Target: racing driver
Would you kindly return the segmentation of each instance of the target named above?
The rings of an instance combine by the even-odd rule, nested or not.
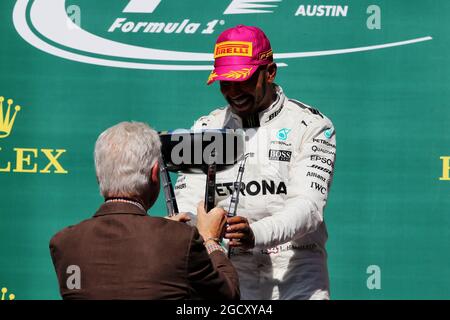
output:
[[[328,236],[324,220],[324,211],[332,180],[335,158],[335,132],[332,122],[320,112],[303,103],[286,97],[281,87],[274,83],[277,71],[270,43],[263,31],[256,27],[240,25],[221,32],[216,42],[214,53],[215,63],[207,83],[220,82],[220,89],[228,105],[213,111],[195,122],[193,129],[219,129],[223,128],[244,130],[246,138],[245,143],[246,153],[251,155],[246,162],[240,192],[240,197],[236,216],[228,218],[228,225],[225,236],[231,251],[231,260],[239,273],[242,299],[329,299],[329,282],[325,244]],[[181,174],[178,178],[175,190],[180,212],[194,212],[198,202],[203,199],[205,187],[205,174]],[[217,173],[216,197],[218,207],[228,208],[238,165],[231,169]]]

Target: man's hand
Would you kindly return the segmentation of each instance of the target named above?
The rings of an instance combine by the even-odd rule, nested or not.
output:
[[[179,222],[187,222],[191,220],[191,219],[188,214],[189,213],[179,213],[173,216],[166,216],[167,219]]]
[[[225,231],[226,217],[227,213],[224,209],[216,207],[212,209],[208,214],[204,208],[204,203],[203,201],[198,204],[197,209],[197,227],[200,234],[206,242],[209,238],[216,238],[221,240]]]
[[[240,247],[244,249],[250,249],[254,248],[255,244],[255,240],[253,232],[246,218],[239,216],[235,216],[227,219],[228,226],[225,234],[225,238],[230,239],[229,246],[232,247]]]

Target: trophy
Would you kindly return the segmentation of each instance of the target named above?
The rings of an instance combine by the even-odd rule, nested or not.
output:
[[[219,129],[204,129],[200,130],[181,130],[160,132],[161,147],[160,170],[164,192],[168,216],[172,216],[178,213],[178,208],[169,172],[181,172],[201,174],[206,174],[205,195],[205,209],[208,213],[215,205],[216,173],[230,168],[240,161],[244,163],[248,155],[244,155],[244,140],[245,136],[243,130]],[[238,181],[234,185],[234,191],[231,198],[229,214],[235,214],[238,201],[238,197],[241,183],[239,179],[242,179],[243,167],[242,163],[238,173]]]

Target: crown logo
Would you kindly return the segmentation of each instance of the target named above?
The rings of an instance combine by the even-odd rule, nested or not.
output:
[[[1,295],[1,300],[6,300],[5,297],[6,294],[8,290],[7,291],[7,287],[6,289],[5,287],[1,289],[2,297]],[[15,295],[11,293],[12,294],[9,294],[8,298],[10,299],[8,300],[13,300],[15,299]]]
[[[0,138],[4,138],[10,135],[17,113],[22,108],[18,105],[15,106],[14,111],[15,109],[14,113],[11,118],[10,116],[11,112],[11,107],[13,103],[13,99],[8,99],[7,102],[7,108],[6,113],[4,113],[3,104],[3,103],[5,99],[3,96],[0,96]]]

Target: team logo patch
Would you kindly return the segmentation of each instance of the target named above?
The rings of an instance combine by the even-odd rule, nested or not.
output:
[[[229,56],[243,56],[252,57],[252,43],[243,41],[226,41],[224,42],[216,43],[214,53],[214,58]]]
[[[287,128],[284,128],[280,129],[277,133],[277,139],[283,141],[287,140],[289,132],[292,130]]]
[[[334,129],[333,127],[328,129],[324,132],[325,137],[328,139],[330,139],[334,133]]]
[[[278,150],[270,149],[269,152],[269,160],[273,160],[280,161],[290,162],[292,153],[291,151],[282,150]]]

